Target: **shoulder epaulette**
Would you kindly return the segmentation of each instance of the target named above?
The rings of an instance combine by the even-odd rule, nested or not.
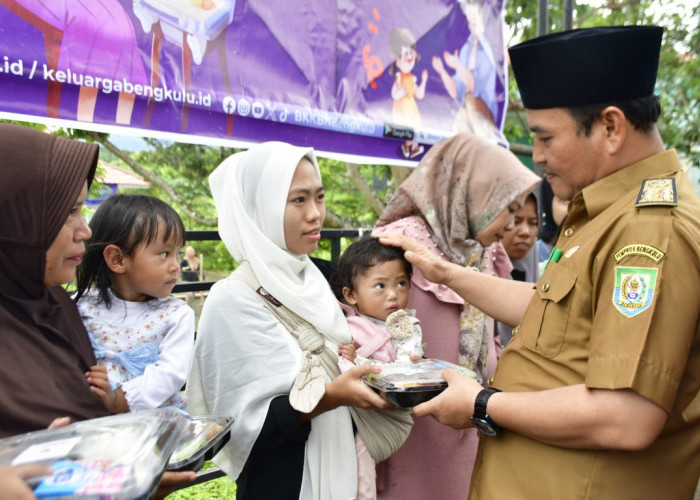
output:
[[[671,178],[657,178],[655,179],[645,179],[642,184],[640,191],[635,204],[636,207],[655,206],[677,206],[678,204],[675,179]]]

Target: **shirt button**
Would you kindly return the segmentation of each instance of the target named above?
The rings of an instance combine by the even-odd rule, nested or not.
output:
[[[566,230],[564,232],[564,236],[568,237],[572,235],[574,231],[573,228],[569,227],[570,228],[566,228]]]
[[[548,283],[544,283],[542,286],[542,288],[543,292],[547,292],[549,290],[550,286],[550,284]]]
[[[491,385],[493,384],[494,378],[493,376],[488,379],[488,384]]]

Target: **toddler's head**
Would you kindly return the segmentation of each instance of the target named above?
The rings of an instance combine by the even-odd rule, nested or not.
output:
[[[412,266],[405,258],[401,248],[382,245],[379,240],[370,236],[365,236],[352,243],[340,257],[334,284],[336,295],[341,297],[361,314],[383,320],[393,312],[407,306]]]
[[[93,286],[98,290],[101,299],[109,307],[111,303],[108,291],[112,287],[113,277],[106,260],[107,256],[105,250],[108,246],[117,248],[122,256],[133,259],[138,252],[148,248],[153,244],[175,249],[178,254],[185,242],[185,229],[181,218],[170,205],[159,199],[149,195],[119,194],[106,199],[96,211],[89,223],[92,235],[86,243],[86,252],[77,273],[77,300]],[[173,254],[179,271],[178,256]],[[158,272],[153,267],[146,271]]]

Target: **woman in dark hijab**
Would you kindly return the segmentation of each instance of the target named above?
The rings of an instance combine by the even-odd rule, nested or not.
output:
[[[0,123],[0,167],[3,178],[0,196],[0,357],[0,438],[48,427],[58,417],[80,420],[109,415],[100,399],[91,392],[85,374],[96,362],[88,336],[74,303],[60,285],[72,281],[85,249],[84,242],[91,234],[82,214],[82,206],[95,173],[98,156],[98,146],[49,135],[29,128]],[[191,481],[197,476],[192,472],[165,472],[156,497],[162,497],[175,485]],[[0,481],[14,480],[37,472],[21,470],[15,467],[0,470]]]
[[[46,428],[56,417],[67,416],[77,421],[109,414],[102,403],[90,390],[85,373],[96,362],[89,340],[75,306],[60,285],[71,280],[84,252],[84,240],[90,236],[90,230],[82,217],[81,208],[95,173],[98,155],[98,146],[46,134],[29,128],[0,123],[0,162],[3,179],[0,191],[0,357],[0,385],[4,393],[0,401],[0,437]]]

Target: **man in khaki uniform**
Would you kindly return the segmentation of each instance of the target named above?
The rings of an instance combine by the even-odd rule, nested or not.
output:
[[[662,32],[658,27],[615,27],[573,31],[541,37],[511,48],[511,61],[535,139],[533,159],[541,165],[556,196],[571,200],[569,213],[543,276],[535,286],[487,276],[434,259],[418,245],[399,237],[382,238],[382,242],[405,246],[408,257],[429,279],[449,285],[475,306],[506,324],[519,325],[501,358],[495,375],[487,389],[455,372],[445,372],[450,387],[438,397],[413,409],[417,416],[430,415],[456,428],[474,425],[484,433],[472,479],[471,499],[663,499],[693,498],[700,467],[700,203],[673,150],[665,151],[656,124],[661,109],[653,92]]]

